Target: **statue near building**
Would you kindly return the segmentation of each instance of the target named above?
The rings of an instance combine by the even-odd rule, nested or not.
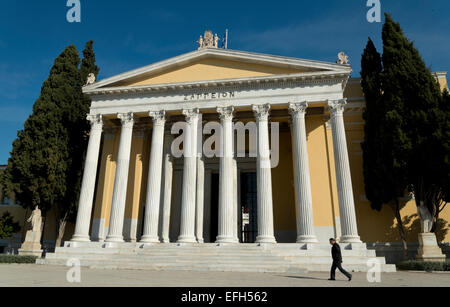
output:
[[[425,261],[445,261],[446,257],[439,246],[437,241],[436,234],[431,232],[433,224],[433,217],[426,205],[422,202],[417,206],[418,210],[418,214],[421,225],[421,233],[419,233],[419,248],[418,252],[417,259]]]
[[[95,83],[96,79],[95,74],[91,73],[88,76],[87,80],[85,85],[89,85]]]
[[[220,39],[218,35],[217,34],[213,34],[213,32],[209,30],[207,30],[202,37],[201,35],[198,41],[197,40],[198,46],[198,50],[200,50],[206,48],[218,48]]]
[[[24,255],[41,257],[43,251],[40,243],[42,232],[42,216],[41,211],[37,205],[26,222],[31,223],[31,230],[27,231],[25,241],[19,250],[19,255]]]
[[[348,65],[349,63],[349,58],[344,52],[340,52],[339,54],[338,52],[338,57],[337,64],[344,65]]]

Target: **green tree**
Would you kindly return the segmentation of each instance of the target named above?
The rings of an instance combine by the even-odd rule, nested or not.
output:
[[[407,247],[406,236],[400,212],[400,198],[404,196],[404,192],[406,189],[406,184],[398,169],[395,168],[392,153],[392,148],[394,140],[390,130],[386,130],[384,116],[388,110],[382,98],[382,86],[381,77],[383,68],[381,56],[378,52],[372,40],[369,39],[361,59],[361,83],[366,102],[366,109],[363,115],[365,122],[365,138],[362,145],[363,155],[363,169],[366,195],[371,204],[372,209],[382,211],[383,204],[387,204],[392,209],[396,219],[405,257],[407,256]]]
[[[392,155],[394,171],[397,173],[396,178],[405,178],[409,189],[414,195],[421,220],[429,213],[435,218],[441,205],[443,185],[449,178],[442,178],[445,166],[444,153],[442,152],[446,134],[443,128],[442,120],[448,117],[448,111],[442,110],[443,98],[437,81],[425,64],[414,44],[406,38],[399,24],[394,21],[389,14],[385,14],[386,18],[382,33],[384,50],[382,59],[384,68],[382,75],[382,96],[383,104],[387,107],[383,125],[390,134],[390,140],[392,144]]]
[[[95,63],[96,59],[93,49],[93,41],[88,41],[83,52],[84,57],[81,62],[79,77],[79,82],[74,85],[74,89],[77,93],[76,99],[66,106],[64,123],[65,122],[69,130],[68,149],[70,153],[70,158],[68,162],[66,186],[71,187],[67,191],[63,204],[59,204],[56,208],[57,229],[57,234],[56,246],[60,246],[65,232],[65,228],[68,221],[75,221],[77,205],[80,193],[83,169],[87,149],[88,139],[88,135],[90,131],[90,126],[86,118],[90,108],[91,102],[90,98],[82,93],[82,87],[86,82],[88,75],[92,72],[97,78],[99,70]]]
[[[18,222],[14,222],[13,216],[8,212],[5,212],[1,218],[0,219],[0,239],[9,239],[13,236],[12,235],[20,231],[22,229],[21,228]]]
[[[17,200],[24,207],[33,210],[35,206],[39,206],[45,218],[47,212],[54,207],[66,206],[65,202],[67,190],[67,172],[71,165],[72,154],[68,145],[69,143],[72,116],[70,106],[76,104],[80,99],[79,57],[75,46],[69,46],[57,57],[50,71],[48,79],[43,83],[40,95],[33,107],[33,112],[24,125],[24,129],[18,132],[18,137],[13,143],[13,147],[8,164],[1,178],[6,193],[10,195],[14,193]]]

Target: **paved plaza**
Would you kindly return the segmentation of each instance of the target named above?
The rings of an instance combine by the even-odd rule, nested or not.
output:
[[[335,287],[374,287],[417,287],[450,286],[450,273],[399,272],[395,273],[382,273],[381,278],[381,283],[368,283],[365,273],[355,273],[353,282],[349,282],[341,275],[337,275],[338,281],[334,282],[328,281],[328,274],[311,272],[307,274],[272,273],[274,274],[221,272],[157,271],[102,270],[81,268],[81,283],[68,283],[66,277],[69,267],[34,265],[14,265],[0,265],[0,287],[45,287],[49,286],[64,287],[98,287],[102,286],[111,287],[115,286],[122,287],[135,287],[139,286],[150,287]]]

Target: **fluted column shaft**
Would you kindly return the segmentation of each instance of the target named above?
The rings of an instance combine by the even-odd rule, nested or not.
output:
[[[182,198],[181,214],[180,231],[180,235],[178,239],[178,243],[196,243],[195,230],[196,197],[196,183],[197,161],[197,133],[199,117],[199,112],[198,108],[193,110],[183,110],[183,114],[186,118],[186,126],[184,148],[184,170],[183,175]]]
[[[272,188],[271,167],[269,141],[269,131],[268,127],[270,104],[253,106],[253,110],[256,116],[257,124],[258,146],[257,169],[257,199],[258,233],[256,240],[257,243],[276,243],[274,235],[273,210]]]
[[[233,165],[233,121],[232,123],[234,107],[227,107],[225,108],[218,108],[217,111],[220,115],[222,128],[221,139],[220,175],[219,182],[219,212],[218,230],[217,243],[236,243],[233,230],[234,224],[234,215],[233,210],[235,202],[234,201],[234,193],[233,180],[234,176]]]
[[[130,159],[134,121],[134,117],[133,113],[128,113],[124,114],[117,114],[122,123],[121,135],[120,139],[118,157],[117,162],[115,179],[113,196],[110,221],[109,233],[105,241],[108,242],[123,242],[123,233],[124,217],[126,201],[127,188]]]
[[[141,242],[146,243],[159,243],[158,232],[158,226],[160,211],[161,184],[162,178],[162,171],[163,157],[164,143],[165,111],[159,112],[150,112],[149,114],[153,119],[153,127],[151,151],[149,166],[148,182],[145,211],[144,228],[143,234]]]
[[[295,178],[296,207],[297,217],[296,215],[297,225],[297,243],[314,243],[318,242],[315,234],[313,213],[309,163],[307,145],[305,116],[308,105],[305,101],[298,103],[290,103],[289,108],[292,118],[291,126],[292,126],[293,151]]]
[[[333,143],[335,159],[336,177],[338,189],[338,193],[342,233],[340,241],[344,243],[361,243],[358,233],[355,210],[352,184],[350,168],[347,145],[344,121],[343,114],[346,103],[345,99],[341,100],[328,101],[330,111],[333,139]]]
[[[161,204],[162,211],[161,216],[161,243],[170,243],[169,235],[170,227],[170,219],[172,199],[172,191],[173,169],[173,158],[171,152],[171,147],[173,139],[170,130],[167,130],[166,133],[164,145],[163,175],[163,180],[161,190],[162,191]]]
[[[90,240],[89,232],[92,210],[97,172],[103,125],[102,115],[90,115],[86,118],[91,122],[91,129],[85,164],[82,184],[80,194],[79,204],[76,223],[75,233],[71,241],[84,242],[89,242]]]

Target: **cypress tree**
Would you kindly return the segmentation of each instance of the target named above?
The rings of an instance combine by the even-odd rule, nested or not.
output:
[[[13,143],[13,147],[8,164],[1,179],[6,193],[14,193],[16,198],[23,207],[33,209],[36,205],[42,210],[44,216],[54,206],[63,205],[67,189],[66,181],[67,171],[70,164],[71,154],[68,146],[69,134],[65,119],[70,117],[67,111],[67,107],[79,99],[79,72],[78,68],[79,62],[78,53],[75,46],[69,46],[57,57],[50,71],[48,79],[43,83],[40,95],[33,107],[33,112],[24,125],[24,129],[18,132],[18,137]]]
[[[88,75],[92,72],[97,77],[99,70],[95,63],[96,59],[93,49],[93,41],[88,41],[83,52],[84,57],[81,62],[79,73],[79,80],[74,89],[77,93],[77,97],[67,108],[66,112],[67,116],[65,121],[69,131],[68,147],[71,155],[67,171],[67,179],[66,184],[69,188],[65,196],[64,205],[57,208],[57,237],[56,246],[60,245],[64,234],[67,221],[75,221],[76,215],[76,210],[80,193],[83,169],[87,149],[88,139],[88,135],[90,131],[90,123],[86,120],[86,116],[89,112],[91,101],[88,96],[82,94],[82,87],[86,82]]]
[[[399,24],[393,21],[389,14],[386,14],[386,21],[384,25],[382,34],[384,47],[383,60],[384,70],[382,74],[382,98],[387,110],[384,120],[384,126],[389,134],[384,134],[392,144],[392,155],[394,170],[399,178],[405,178],[409,188],[414,194],[420,217],[426,209],[434,216],[438,213],[442,189],[442,173],[443,161],[437,151],[441,149],[444,141],[441,120],[447,116],[442,108],[442,97],[438,83],[435,78],[425,64],[414,44],[406,38]]]
[[[363,117],[365,121],[365,138],[362,145],[363,155],[363,169],[366,195],[371,204],[371,208],[380,212],[384,204],[389,205],[393,211],[396,219],[405,257],[407,256],[407,247],[406,236],[400,212],[400,199],[406,189],[406,184],[401,177],[397,178],[398,173],[393,164],[392,153],[392,136],[389,131],[384,128],[384,119],[387,109],[383,102],[381,89],[382,59],[370,37],[361,59],[361,83],[365,98],[366,104],[366,108]]]

